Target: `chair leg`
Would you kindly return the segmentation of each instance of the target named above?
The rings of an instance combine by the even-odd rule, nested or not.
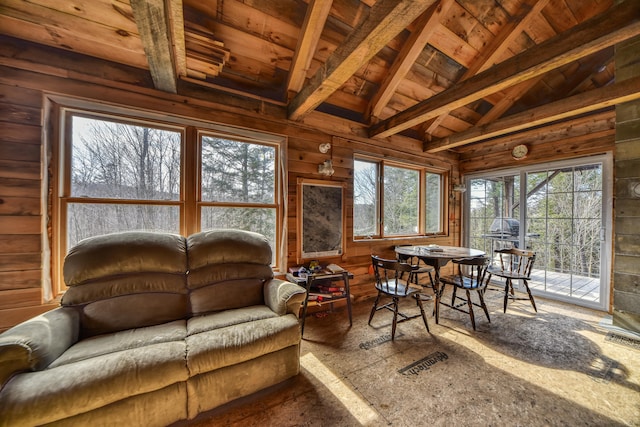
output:
[[[452,307],[453,306],[455,306],[456,295],[457,287],[455,286],[453,286],[451,302]]]
[[[472,325],[474,331],[476,330],[474,313],[473,308],[473,304],[471,300],[470,290],[466,289],[466,295],[469,312],[470,317]]]
[[[523,282],[525,286],[527,292],[532,305],[536,313],[537,313],[537,310],[533,296],[528,285],[528,284],[527,280],[523,279]]]
[[[436,324],[439,324],[439,319],[440,303],[442,294],[446,285],[445,283],[441,283],[439,289],[437,289],[435,293],[436,295],[436,300],[434,305],[435,315],[435,320]]]
[[[504,313],[506,313],[508,297],[509,297],[509,290],[511,287],[511,281],[510,279],[506,279],[504,293]]]
[[[415,299],[418,307],[419,307],[425,326],[428,332],[430,333],[429,327],[428,325],[426,315],[423,306],[420,296],[421,295],[415,295]]]
[[[480,290],[479,289],[478,294],[481,304],[482,307],[489,322],[490,322],[490,318],[489,316],[488,309],[484,300],[484,290]]]
[[[394,340],[396,329],[397,324],[398,308],[398,300],[400,300],[396,297],[393,297],[393,302],[394,310],[392,328],[392,341]]]
[[[378,292],[378,294],[374,302],[372,309],[370,313],[368,324],[370,325],[376,311],[378,303],[380,299],[380,292]]]

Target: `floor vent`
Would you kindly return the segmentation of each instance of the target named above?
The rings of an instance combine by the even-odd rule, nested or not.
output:
[[[631,338],[623,335],[615,334],[617,333],[608,332],[605,338],[606,341],[610,341],[614,343],[624,345],[636,349],[640,349],[640,339]]]

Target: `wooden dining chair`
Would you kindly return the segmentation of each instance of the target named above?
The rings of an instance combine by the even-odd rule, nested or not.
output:
[[[513,286],[513,281],[519,280],[523,283],[533,308],[537,312],[534,298],[530,290],[528,283],[536,256],[534,251],[512,248],[496,249],[493,253],[498,254],[499,264],[489,267],[487,271],[489,282],[492,276],[499,277],[505,279],[504,292],[504,311],[506,314],[507,304],[509,299],[516,300],[526,300],[527,298],[516,296]]]
[[[420,295],[421,287],[412,284],[414,271],[418,270],[416,266],[394,260],[385,259],[372,255],[372,262],[375,278],[375,287],[378,292],[370,313],[368,324],[371,325],[372,320],[376,312],[383,309],[389,310],[393,312],[392,334],[390,335],[394,341],[397,324],[406,321],[416,318],[421,316],[428,332],[430,332],[422,302]],[[399,301],[404,298],[413,298],[420,312],[419,314],[411,315],[400,312],[398,307]],[[392,301],[381,305],[381,298],[390,297]],[[407,274],[406,279],[402,279],[403,274]]]
[[[475,318],[473,308],[474,306],[482,308],[489,322],[490,318],[488,310],[484,300],[484,294],[487,284],[487,267],[489,263],[489,258],[485,257],[475,257],[451,260],[454,265],[454,274],[440,277],[440,282],[442,285],[436,296],[435,310],[436,324],[439,324],[440,305],[446,306],[455,310],[469,314],[473,329],[476,330]],[[452,285],[452,291],[451,304],[444,302],[442,297],[447,285]],[[473,290],[477,294],[479,303],[472,301],[471,294]],[[457,291],[460,289],[465,291],[465,295],[461,296]]]
[[[403,254],[396,252],[396,256],[398,261],[402,263],[407,263],[417,267],[417,270],[415,270],[413,275],[414,283],[423,287],[430,287],[435,291],[433,274],[435,270],[433,266],[428,265],[421,261],[419,257],[410,255]],[[420,276],[424,276],[425,274],[428,278],[428,283],[420,282]],[[411,246],[409,245],[398,245],[395,247],[407,246]]]

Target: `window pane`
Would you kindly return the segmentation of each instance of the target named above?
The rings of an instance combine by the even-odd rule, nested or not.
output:
[[[174,131],[74,116],[72,120],[72,150],[71,195],[75,197],[84,197],[143,200],[179,200],[180,188],[181,133]]]
[[[275,203],[276,189],[276,152],[275,147],[232,140],[211,136],[202,136],[201,141],[201,157],[202,165],[201,169],[202,201],[249,203],[264,203],[271,204]]]
[[[122,231],[137,230],[169,232],[178,234],[180,230],[179,223],[180,211],[179,206],[128,204],[68,203],[67,208],[67,248],[71,247],[83,239],[98,235]]]
[[[417,234],[419,230],[418,226],[419,212],[418,194],[419,188],[419,173],[417,170],[388,166],[384,166],[384,229],[385,235],[400,235]]]
[[[210,207],[206,206],[201,209],[201,231],[220,229],[239,229],[256,232],[262,234],[269,240],[274,258],[273,262],[275,263],[275,256],[277,247],[276,232],[276,208],[246,208],[224,207]]]
[[[425,194],[426,208],[425,216],[426,220],[425,229],[425,233],[434,233],[442,231],[441,211],[442,211],[441,175],[427,172],[426,175],[426,183]]]
[[[377,165],[376,163],[354,160],[354,236],[371,236],[379,234],[378,229],[377,209],[379,205],[377,184],[378,180]]]

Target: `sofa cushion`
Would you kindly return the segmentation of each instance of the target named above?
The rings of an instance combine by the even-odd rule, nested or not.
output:
[[[79,427],[96,426],[124,426],[165,427],[174,423],[188,418],[187,405],[187,383],[179,382],[159,390],[130,397],[91,411],[82,413],[59,421],[47,424],[46,427],[66,427],[75,426]]]
[[[190,303],[192,315],[198,315],[207,313],[239,308],[248,306],[264,304],[264,280],[255,278],[239,279],[212,283],[207,286],[192,290],[190,294]]]
[[[71,249],[65,260],[63,271],[68,288],[60,302],[64,306],[76,308],[81,315],[81,336],[85,337],[138,327],[150,326],[185,318],[188,313],[188,301],[186,285],[187,256],[186,251],[186,239],[182,236],[165,233],[134,231],[97,236],[83,240]]]
[[[52,368],[96,357],[131,349],[138,348],[161,343],[176,341],[183,341],[186,336],[186,320],[180,320],[164,324],[141,328],[132,329],[96,336],[85,339],[75,344],[66,351],[57,359],[48,366]]]
[[[176,341],[156,344],[102,355],[40,371],[24,373],[10,379],[0,393],[0,414],[7,425],[38,425],[54,421],[92,410],[133,396],[161,389],[175,383],[188,380],[188,373],[185,362],[185,343]]]
[[[300,327],[296,316],[291,314],[283,316],[268,315],[265,307],[255,306],[211,314],[190,319],[187,325],[188,335],[186,340],[187,346],[187,362],[190,374],[195,375],[250,360],[265,354],[277,351],[286,347],[299,344],[301,338]]]
[[[212,314],[195,316],[188,320],[187,325],[187,334],[188,336],[236,325],[243,323],[256,321],[264,319],[276,317],[277,316],[269,307],[262,305],[257,305],[240,309],[228,310]]]
[[[172,234],[137,231],[131,231],[97,236],[82,240],[71,249],[65,258],[63,270],[64,280],[67,286],[72,287],[110,276],[146,272],[158,272],[172,274],[183,274],[186,270],[186,242],[184,237]]]
[[[240,230],[213,230],[192,235],[187,238],[188,263],[187,286],[191,291],[190,296],[191,312],[195,315],[260,304],[264,304],[264,283],[273,277],[273,272],[271,267],[272,253],[269,243],[265,237],[259,234]]]
[[[82,325],[82,336],[87,337],[139,327],[151,326],[185,318],[188,304],[186,295],[165,293],[141,293],[116,297],[93,302],[82,307],[81,321]]]
[[[202,232],[190,235],[187,239],[187,249],[189,254],[188,267],[190,271],[209,265],[233,263],[240,263],[270,265],[272,261],[272,252],[268,241],[263,235],[247,231],[231,229],[222,229]]]

